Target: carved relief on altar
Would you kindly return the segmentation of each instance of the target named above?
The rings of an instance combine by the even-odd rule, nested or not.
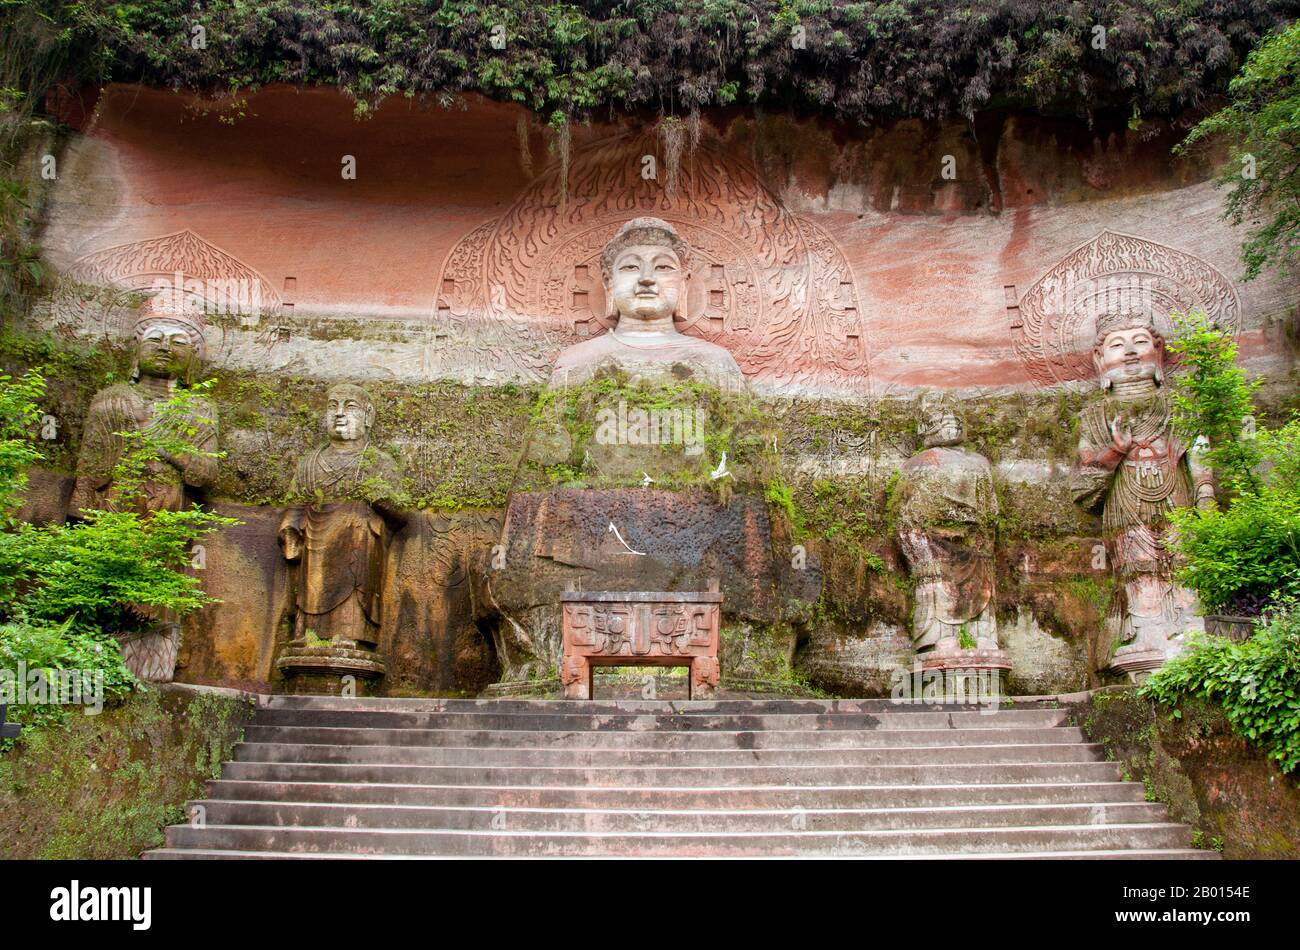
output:
[[[1171,311],[1204,310],[1212,324],[1234,334],[1240,329],[1241,307],[1234,285],[1211,264],[1190,254],[1137,236],[1105,231],[1069,253],[1019,297],[1012,286],[1007,287],[1007,310],[1014,348],[1035,383],[1044,386],[1064,384],[1077,389],[1091,388],[1095,374],[1092,358],[1096,320],[1104,314],[1122,313],[1146,315],[1166,338],[1172,337]]]
[[[154,238],[108,247],[79,258],[69,269],[70,276],[82,283],[119,291],[118,299],[99,300],[94,308],[96,325],[82,329],[115,341],[128,338],[134,314],[128,299],[134,294],[179,291],[201,300],[210,326],[221,329],[236,328],[257,332],[261,340],[272,343],[277,337],[283,299],[268,280],[249,265],[187,229]],[[54,306],[75,322],[71,310],[86,310],[84,304],[70,299]],[[210,341],[210,350],[221,350],[221,341]],[[54,322],[61,322],[56,312]]]
[[[596,666],[645,665],[690,667],[691,694],[716,687],[719,681],[720,604],[723,596],[715,590],[706,592],[660,593],[567,592],[562,594],[563,656],[559,671],[568,698],[591,698],[591,669]]]
[[[675,196],[669,199],[659,181],[642,179],[640,157],[657,149],[649,135],[626,134],[586,146],[572,159],[567,196],[561,203],[558,164],[543,172],[500,218],[477,227],[450,251],[439,276],[433,325],[450,349],[468,346],[498,372],[536,379],[545,379],[559,350],[608,331],[615,324],[601,278],[600,253],[616,229],[630,218],[652,214],[673,224],[692,250],[689,290],[677,322],[679,331],[714,342],[731,352],[747,376],[770,389],[806,385],[856,392],[867,390],[868,352],[856,286],[844,256],[832,239],[810,220],[791,214],[750,168],[704,145],[683,160]]]

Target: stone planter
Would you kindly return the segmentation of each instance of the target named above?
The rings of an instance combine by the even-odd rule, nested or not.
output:
[[[1250,638],[1253,634],[1258,618],[1238,615],[1208,615],[1204,617],[1205,629],[1210,635],[1225,637],[1236,642],[1240,642]]]

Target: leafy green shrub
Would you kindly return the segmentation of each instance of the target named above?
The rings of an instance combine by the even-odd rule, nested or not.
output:
[[[575,117],[669,104],[677,112],[740,103],[828,112],[842,119],[963,114],[1010,104],[1084,114],[1116,105],[1126,113],[1175,112],[1201,102],[1208,91],[1220,91],[1264,33],[1284,26],[1295,10],[1286,0],[1236,0],[1212,5],[1161,0],[1118,0],[1086,5],[1073,0],[851,3],[822,0],[642,0],[638,2],[531,3],[526,0],[257,0],[153,0],[146,2],[32,0],[17,7],[0,29],[20,39],[33,31],[28,22],[59,32],[53,49],[24,60],[54,59],[70,71],[98,65],[101,79],[231,93],[272,83],[335,83],[357,99],[357,114],[366,116],[387,95],[429,96],[448,106],[465,90],[526,105],[539,116]],[[225,101],[231,121],[246,112],[246,100],[234,94]],[[25,76],[20,84],[30,100],[39,101],[45,89]],[[207,42],[198,50],[192,43],[195,27],[203,27]],[[1093,27],[1103,28],[1105,43],[1099,49]],[[491,42],[496,27],[503,29],[503,45]]]
[[[1272,490],[1241,494],[1227,510],[1198,511],[1184,508],[1170,515],[1177,531],[1176,547],[1184,562],[1177,571],[1179,580],[1198,594],[1203,610],[1213,612],[1235,607],[1239,602],[1264,598],[1295,585],[1300,578],[1300,494],[1290,491]]]
[[[1187,443],[1200,435],[1209,438],[1209,448],[1197,451],[1200,461],[1211,466],[1218,477],[1224,507],[1173,510],[1170,517],[1176,533],[1174,546],[1180,557],[1178,580],[1198,593],[1203,610],[1253,614],[1279,593],[1300,586],[1300,421],[1293,421],[1280,429],[1251,431],[1246,422],[1254,416],[1253,395],[1261,381],[1248,381],[1236,361],[1236,347],[1230,335],[1210,325],[1203,314],[1173,315],[1177,333],[1169,349],[1180,357],[1185,371],[1174,379],[1174,427]]]
[[[1176,152],[1213,139],[1227,142],[1231,154],[1219,178],[1220,185],[1230,186],[1223,217],[1235,225],[1248,224],[1249,230],[1240,255],[1246,266],[1245,279],[1256,277],[1266,266],[1277,266],[1283,274],[1293,274],[1300,252],[1300,169],[1295,160],[1295,151],[1300,139],[1300,21],[1265,39],[1249,56],[1241,72],[1229,85],[1230,104],[1197,124]]]
[[[26,702],[20,708],[10,707],[10,716],[26,729],[47,725],[60,720],[76,710],[77,706],[59,702],[57,692],[46,692],[50,702],[32,702],[30,674],[35,670],[50,671],[77,671],[79,695],[74,699],[85,708],[123,700],[130,694],[137,681],[123,663],[118,643],[110,637],[72,629],[70,623],[56,625],[14,621],[0,624],[0,670],[23,676]],[[13,702],[19,688],[17,681],[7,681],[0,672],[0,695],[6,702]],[[0,750],[14,744],[17,740],[0,740]],[[47,689],[58,680],[47,673]],[[101,688],[102,694],[91,696],[88,691]],[[14,695],[3,695],[8,688],[14,690]]]
[[[149,627],[164,611],[181,616],[211,602],[196,577],[185,572],[193,543],[216,528],[236,522],[198,509],[141,513],[133,506],[153,459],[199,451],[185,440],[195,432],[170,422],[186,417],[194,393],[182,393],[156,413],[156,425],[138,433],[123,434],[128,446],[114,482],[124,489],[118,496],[124,510],[85,512],[85,520],[67,524],[35,525],[17,520],[15,514],[27,481],[27,467],[41,457],[31,440],[31,431],[39,417],[38,401],[44,393],[44,379],[34,371],[18,380],[0,376],[0,670],[6,671],[0,690],[14,689],[18,673],[37,669],[78,670],[79,685],[92,687],[101,674],[104,701],[120,700],[136,681],[123,665],[115,634]],[[72,708],[42,701],[22,705],[20,723],[28,727],[61,719]]]
[[[1221,705],[1230,722],[1245,738],[1259,745],[1288,774],[1300,767],[1300,601],[1290,597],[1263,620],[1252,638],[1238,643],[1222,638],[1203,638],[1192,641],[1188,648],[1150,676],[1141,688],[1142,695],[1174,707],[1189,697],[1208,699]]]
[[[1214,469],[1223,488],[1231,492],[1258,488],[1260,483],[1254,471],[1262,459],[1260,444],[1253,433],[1243,431],[1246,420],[1254,417],[1253,395],[1263,380],[1248,381],[1242,369],[1236,364],[1237,346],[1231,335],[1210,324],[1204,312],[1194,311],[1188,314],[1172,313],[1176,334],[1169,347],[1185,371],[1175,376],[1173,400],[1175,429],[1188,444],[1200,436],[1209,441],[1209,448],[1203,452],[1203,461]]]

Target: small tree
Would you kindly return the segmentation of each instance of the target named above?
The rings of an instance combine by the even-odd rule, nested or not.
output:
[[[1300,575],[1300,420],[1275,430],[1253,427],[1253,396],[1261,381],[1249,381],[1236,362],[1236,347],[1229,333],[1210,325],[1203,313],[1173,314],[1177,331],[1169,349],[1180,357],[1184,370],[1174,380],[1174,427],[1185,440],[1205,435],[1210,444],[1200,455],[1217,473],[1225,505],[1208,510],[1182,509],[1170,513],[1176,532],[1175,546],[1181,556],[1178,579],[1197,592],[1203,609],[1254,615],[1282,593],[1295,589]]]
[[[1233,493],[1246,489],[1257,490],[1260,483],[1255,471],[1262,457],[1253,429],[1253,395],[1261,384],[1260,380],[1248,381],[1236,362],[1237,348],[1230,334],[1210,324],[1203,312],[1195,311],[1189,314],[1175,312],[1172,316],[1176,332],[1169,349],[1179,358],[1182,371],[1175,377],[1173,400],[1175,430],[1188,442],[1203,436],[1210,446],[1201,455],[1219,477],[1221,487]]]
[[[28,433],[40,413],[36,403],[45,390],[43,380],[35,373],[20,380],[0,379],[0,409],[8,410],[0,434],[0,503],[7,530],[0,531],[0,620],[21,620],[46,624],[69,624],[75,631],[109,634],[137,628],[144,614],[167,609],[183,616],[213,601],[203,592],[198,578],[185,572],[193,543],[220,527],[238,522],[197,508],[142,514],[126,503],[121,510],[86,512],[84,521],[39,526],[16,520],[14,514],[26,480],[26,467],[41,458]],[[141,433],[124,434],[129,444],[119,468],[128,502],[142,489],[141,479],[151,459],[200,450],[185,441],[188,431],[167,421],[183,418],[193,394],[183,393],[157,410],[158,423]]]
[[[1300,20],[1281,32],[1269,37],[1250,54],[1240,74],[1229,83],[1230,104],[1197,124],[1175,150],[1176,154],[1207,140],[1220,139],[1228,144],[1231,157],[1217,181],[1230,188],[1223,217],[1237,225],[1247,222],[1253,224],[1241,251],[1246,280],[1256,277],[1265,266],[1277,266],[1284,274],[1292,272],[1300,255],[1300,107]]]

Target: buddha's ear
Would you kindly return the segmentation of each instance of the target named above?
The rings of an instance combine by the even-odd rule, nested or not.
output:
[[[1110,388],[1110,380],[1105,376],[1103,362],[1100,347],[1094,347],[1092,354],[1092,361],[1094,366],[1094,370],[1100,381],[1102,389],[1106,390]]]

